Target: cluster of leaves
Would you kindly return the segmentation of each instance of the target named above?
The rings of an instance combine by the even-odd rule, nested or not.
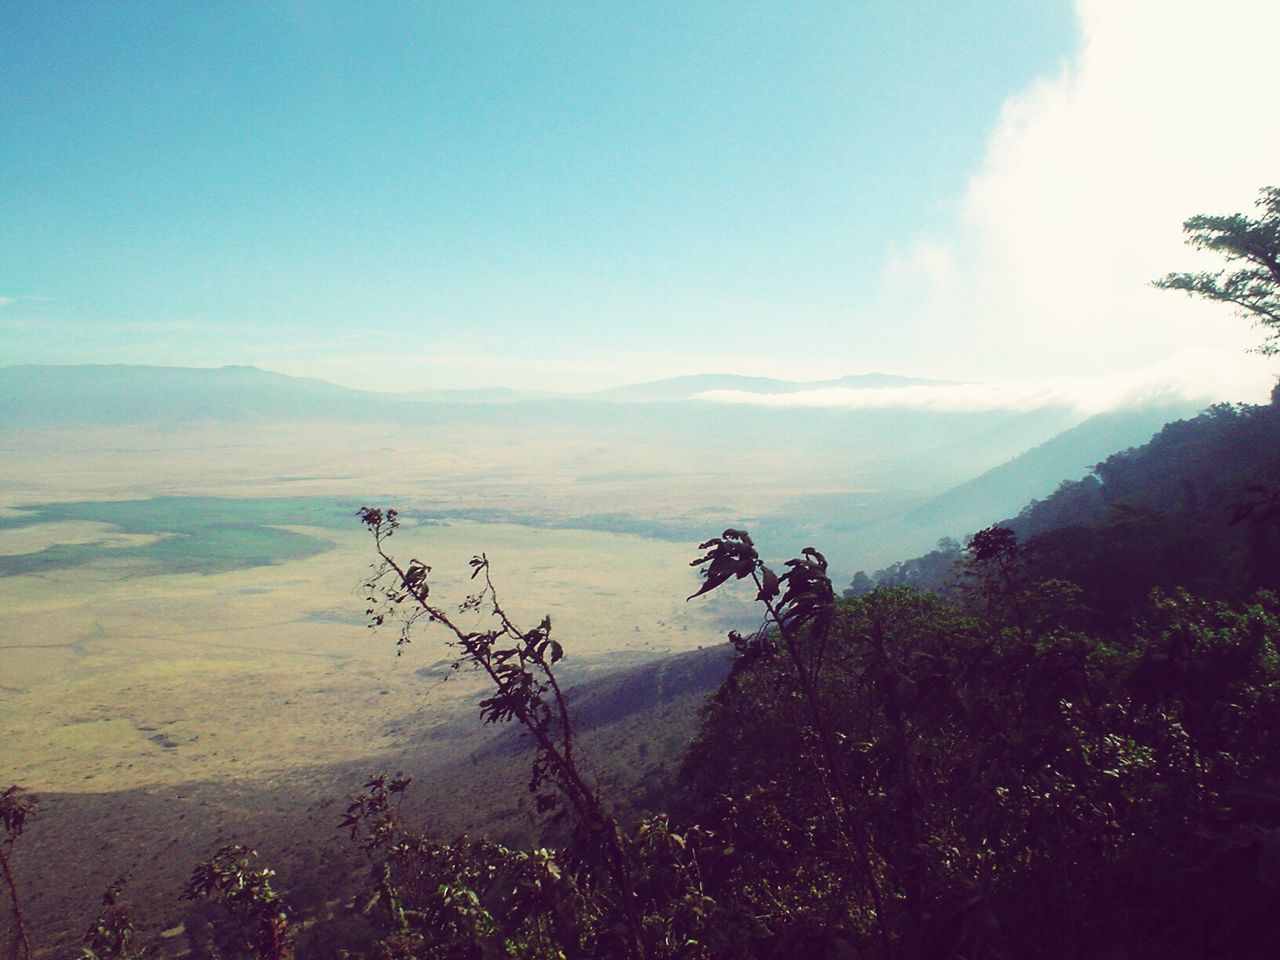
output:
[[[207,898],[224,906],[235,922],[239,935],[240,945],[247,955],[262,960],[289,960],[293,954],[294,931],[290,929],[288,913],[281,896],[270,883],[276,874],[269,868],[255,869],[256,851],[238,844],[223,846],[210,860],[197,865],[183,895],[189,900]]]
[[[370,856],[378,882],[374,901],[382,917],[364,957],[409,957],[438,960],[466,957],[500,958],[627,957],[636,953],[624,913],[611,889],[607,866],[576,845],[558,851],[544,846],[518,851],[488,840],[463,837],[450,842],[436,842],[403,827],[398,811],[410,778],[379,775],[371,777],[349,806],[342,823]],[[664,815],[645,820],[622,841],[634,897],[642,916],[640,951],[647,957],[724,956],[694,951],[693,931],[704,932],[707,901],[701,893],[693,834],[675,832]]]
[[[583,920],[599,910],[588,887],[579,883],[581,867],[570,867],[548,848],[516,852],[496,842],[463,838],[451,843],[435,842],[404,828],[399,821],[399,802],[411,782],[407,777],[373,776],[350,805],[342,823],[372,858],[378,882],[376,901],[384,916],[375,953],[393,957],[450,958],[461,956],[555,958],[564,944],[580,949],[590,944],[590,931],[583,931]]]
[[[137,960],[146,954],[137,942],[136,922],[132,912],[122,901],[122,894],[125,887],[125,878],[119,878],[110,884],[104,893],[99,913],[84,934],[81,960]]]
[[[1260,214],[1255,219],[1240,213],[1228,215],[1197,215],[1184,222],[1188,245],[1220,254],[1233,269],[1213,272],[1171,273],[1154,283],[1159,288],[1184,291],[1190,295],[1233,305],[1240,315],[1268,329],[1266,337],[1258,352],[1268,354],[1280,353],[1280,188],[1272,186],[1261,191],[1255,205]]]

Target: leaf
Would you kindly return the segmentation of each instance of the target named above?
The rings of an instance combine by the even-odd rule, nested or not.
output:
[[[760,561],[750,538],[744,531],[726,530],[723,537],[710,540],[700,545],[699,550],[710,550],[705,555],[692,562],[691,565],[708,564],[701,572],[704,582],[696,592],[688,597],[687,601],[715,589],[731,578],[742,579],[755,571]]]
[[[767,602],[771,601],[779,595],[779,577],[771,570],[767,567],[761,566],[762,585],[757,595],[757,600]]]

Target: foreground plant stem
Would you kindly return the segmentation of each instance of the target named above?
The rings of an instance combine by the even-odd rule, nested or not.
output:
[[[25,960],[30,960],[31,954],[31,948],[25,922],[25,915],[22,908],[16,882],[3,844],[0,844],[0,869],[2,869],[13,907],[14,926],[17,934],[15,938],[12,955],[15,960],[21,957]]]
[[[399,644],[407,644],[411,628],[420,616],[440,625],[454,637],[450,644],[464,651],[459,661],[469,663],[484,672],[497,693],[481,703],[482,715],[490,723],[516,719],[533,738],[538,750],[530,789],[535,791],[544,778],[555,784],[571,804],[579,824],[594,845],[602,846],[604,864],[618,894],[628,933],[628,958],[647,960],[642,921],[632,880],[629,860],[620,840],[620,827],[582,773],[574,754],[573,726],[568,704],[552,667],[564,654],[558,643],[550,639],[549,617],[536,630],[524,631],[514,624],[497,596],[486,557],[482,554],[472,559],[472,580],[482,576],[484,587],[461,606],[462,610],[479,610],[484,605],[500,624],[500,630],[466,631],[445,609],[431,602],[426,565],[414,560],[404,566],[388,552],[386,542],[398,527],[397,512],[363,508],[359,515],[373,535],[380,566],[367,584],[371,591],[381,591],[381,597],[370,595],[371,605],[383,600],[391,610],[409,599],[414,607],[409,614],[400,614],[402,629]],[[370,605],[371,626],[381,625],[386,617]],[[499,638],[516,643],[510,649],[494,649]],[[394,582],[390,588],[380,583],[388,574]],[[543,696],[543,689],[551,692],[550,704]]]

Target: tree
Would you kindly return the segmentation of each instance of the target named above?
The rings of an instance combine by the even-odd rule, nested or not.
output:
[[[1188,245],[1198,248],[1220,252],[1228,264],[1239,269],[1195,273],[1171,273],[1153,283],[1158,288],[1184,291],[1188,294],[1234,305],[1240,315],[1268,329],[1267,337],[1257,350],[1264,355],[1280,354],[1280,187],[1265,187],[1255,204],[1261,213],[1255,220],[1242,214],[1194,216],[1183,223]]]

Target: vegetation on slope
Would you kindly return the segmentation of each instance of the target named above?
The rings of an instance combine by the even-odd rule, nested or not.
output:
[[[1183,588],[1241,601],[1260,588],[1280,588],[1280,389],[1270,405],[1218,405],[1191,420],[1167,424],[1147,445],[1108,456],[1083,480],[1062,484],[1052,495],[1028,505],[1017,517],[1002,523],[1019,535],[1024,559],[1041,578],[1073,582],[1082,592],[1080,603],[1100,626],[1114,627],[1140,612],[1151,590]],[[961,582],[963,554],[959,544],[948,540],[932,553],[855,579],[854,592],[863,593],[875,586],[909,586],[955,594]]]

